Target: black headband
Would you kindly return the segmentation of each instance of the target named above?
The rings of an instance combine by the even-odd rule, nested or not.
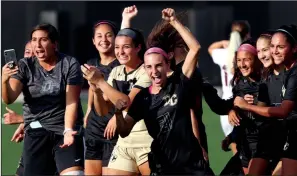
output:
[[[127,28],[120,30],[117,35],[118,36],[127,36],[131,38],[133,39],[131,40],[136,40],[137,38],[137,34],[134,30]]]
[[[99,25],[104,24],[105,24],[109,25],[112,29],[115,35],[118,31],[118,29],[115,23],[111,21],[107,20],[100,20],[98,21],[97,21],[93,27],[94,32],[95,34],[95,30]]]
[[[287,34],[294,40],[295,44],[297,44],[297,42],[294,36],[288,31],[284,29],[280,28],[281,29],[277,29],[276,31],[281,32],[283,32]]]

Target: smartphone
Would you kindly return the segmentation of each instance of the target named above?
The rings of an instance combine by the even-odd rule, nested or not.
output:
[[[14,49],[8,49],[3,51],[5,52],[4,53],[5,63],[9,63],[8,65],[10,69],[12,69],[16,67],[18,62],[16,55],[16,53]]]

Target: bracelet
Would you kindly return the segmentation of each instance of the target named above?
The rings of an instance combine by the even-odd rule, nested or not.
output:
[[[73,131],[73,129],[71,128],[66,128],[63,133],[64,136],[66,132],[67,133],[69,131]]]

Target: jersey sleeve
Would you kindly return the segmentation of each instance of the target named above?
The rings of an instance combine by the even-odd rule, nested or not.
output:
[[[117,67],[114,67],[108,77],[107,82],[109,85],[113,87],[113,80],[115,79],[116,71]]]
[[[74,58],[71,58],[70,61],[69,72],[68,72],[66,80],[67,80],[67,85],[82,85],[84,81],[82,74],[82,71],[81,71],[79,62]]]
[[[16,79],[20,81],[20,83],[21,81],[24,86],[28,80],[27,78],[27,74],[26,70],[28,69],[28,65],[26,64],[27,62],[25,59],[25,57],[24,59],[21,59],[18,63],[18,67],[19,69],[17,74],[11,76],[11,77]],[[26,59],[30,59],[32,58],[27,58]]]
[[[149,77],[142,66],[141,66],[142,68],[140,70],[138,75],[137,76],[137,81],[134,85],[134,88],[138,88],[141,89],[149,87],[151,85],[151,81]]]
[[[146,91],[143,89],[136,95],[131,105],[130,106],[127,114],[131,117],[137,122],[143,119],[144,119],[145,115],[149,113],[147,111],[148,105],[145,103],[146,99],[144,95],[144,91]]]
[[[297,98],[297,70],[294,71],[294,72],[287,77],[287,84],[284,96],[284,100],[288,100],[296,102]]]
[[[225,59],[226,55],[226,52],[227,54],[226,49],[215,49],[212,51],[212,55],[211,55],[214,62],[214,63],[220,65],[218,66],[222,66],[226,64],[225,61],[226,63]]]
[[[199,69],[197,68],[194,73],[192,77],[191,78],[191,83],[192,85],[190,87],[191,90],[190,91],[193,96],[191,102],[191,106],[192,108],[196,108],[200,103],[200,99],[202,98],[202,75]]]
[[[219,97],[217,91],[209,82],[205,81],[203,83],[203,92],[204,98],[206,102],[214,113],[221,115],[227,115],[229,111],[233,108],[233,103],[234,99],[232,98],[225,100]]]

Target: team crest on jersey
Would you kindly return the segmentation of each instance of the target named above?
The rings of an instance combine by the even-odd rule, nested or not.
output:
[[[286,90],[285,86],[283,84],[282,89],[282,96],[284,97]]]
[[[43,84],[40,92],[45,95],[58,93],[60,91],[59,89],[60,85],[56,82],[52,81],[54,80],[48,79],[50,80],[46,80]]]
[[[117,155],[116,155],[112,153],[111,157],[110,158],[110,162],[115,162],[117,158]]]
[[[171,105],[169,106],[173,106],[177,104],[178,100],[178,99],[176,94],[173,94],[170,98],[170,95],[167,95],[163,97],[163,100],[165,100],[165,102],[164,106]]]
[[[288,149],[289,145],[289,143],[287,141],[286,144],[284,146],[283,150],[286,151]]]
[[[128,91],[131,91],[137,81],[137,79],[135,78],[133,79],[128,81],[129,85]]]

